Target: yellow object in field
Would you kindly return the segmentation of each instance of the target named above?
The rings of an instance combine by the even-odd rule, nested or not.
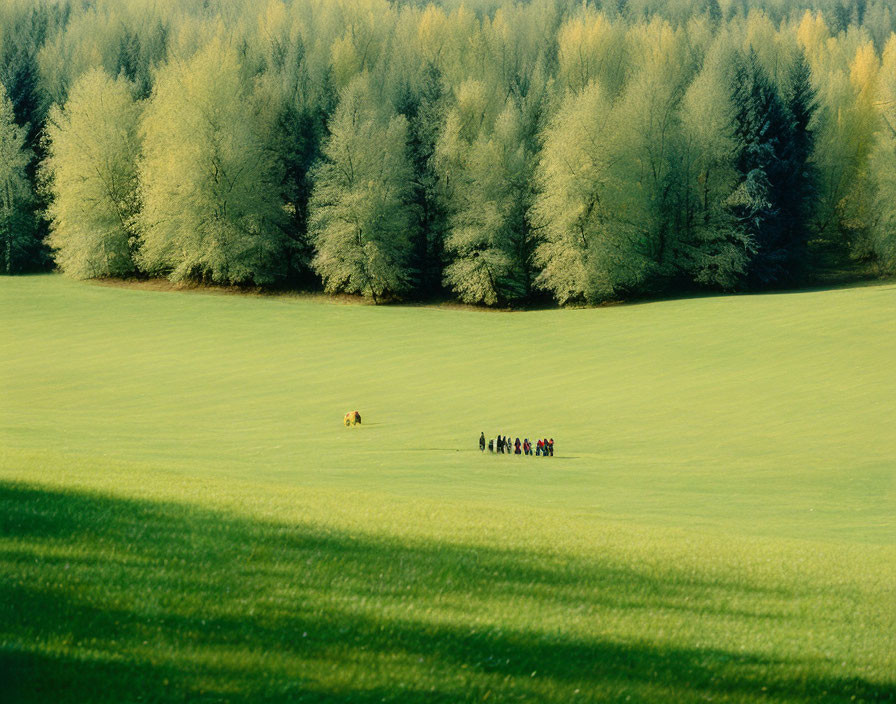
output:
[[[348,427],[351,425],[360,424],[361,422],[361,417],[359,411],[351,411],[345,414],[344,421],[345,426]]]

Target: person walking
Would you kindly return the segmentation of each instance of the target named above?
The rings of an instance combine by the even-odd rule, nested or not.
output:
[[[524,455],[528,456],[529,455],[531,454],[531,445],[528,439],[529,438],[525,438],[523,444],[523,449]]]
[[[515,440],[514,447],[514,454],[519,455],[521,454],[521,442],[518,436]]]
[[[536,445],[536,456],[541,456],[543,451],[543,441],[539,438]]]
[[[479,441],[479,447],[481,452],[484,452],[486,444],[486,441],[484,436],[484,432],[481,432],[480,438]]]
[[[549,455],[552,456],[554,455],[554,443],[553,438],[550,438],[548,445],[549,445]]]

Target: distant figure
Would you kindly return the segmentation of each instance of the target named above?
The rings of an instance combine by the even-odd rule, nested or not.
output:
[[[521,454],[521,442],[518,436],[515,440],[514,447],[514,454],[519,455]]]
[[[553,438],[551,438],[548,445],[549,447],[549,455],[552,456],[554,455],[554,443]]]
[[[489,439],[488,442],[488,449],[491,454],[495,451],[495,440],[493,439]]]
[[[536,456],[541,456],[543,453],[543,442],[540,438],[537,442],[536,449]]]
[[[361,415],[356,409],[355,411],[351,411],[345,414],[344,421],[345,426],[347,427],[351,425],[361,424]]]
[[[481,432],[481,433],[479,441],[480,452],[484,452],[486,444],[486,441],[484,436],[484,432]]]
[[[528,439],[529,438],[525,438],[523,444],[524,455],[532,455],[531,444]]]
[[[496,445],[496,449],[497,453],[503,453],[504,451],[504,442],[502,436],[498,435],[497,438]]]

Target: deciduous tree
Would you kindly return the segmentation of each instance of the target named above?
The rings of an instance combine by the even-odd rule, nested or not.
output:
[[[613,227],[617,183],[613,182],[612,143],[615,138],[611,102],[597,83],[592,81],[581,94],[569,94],[543,134],[544,145],[536,174],[537,194],[531,212],[531,221],[540,233],[540,242],[535,252],[535,262],[540,271],[535,283],[552,293],[559,303],[582,301],[592,303],[606,299],[642,281],[650,264],[628,229]]]
[[[415,219],[413,208],[413,173],[407,150],[408,140],[408,120],[376,99],[368,76],[362,73],[342,91],[339,104],[329,124],[330,135],[323,149],[324,159],[314,174],[314,186],[311,198],[309,226],[317,251],[312,264],[329,292],[361,293],[377,302],[386,297],[403,295],[411,289],[415,276],[410,266],[413,240],[411,229]]]
[[[139,171],[142,208],[138,222],[143,241],[139,262],[149,273],[166,275],[173,280],[194,279],[227,284],[272,284],[285,276],[285,239],[282,228],[286,214],[280,197],[281,163],[268,149],[274,112],[271,105],[260,99],[232,41],[220,34],[187,61],[174,59],[160,71],[142,126],[144,151]]]
[[[141,107],[133,97],[133,85],[123,77],[112,79],[101,69],[95,69],[83,75],[74,85],[64,108],[54,106],[49,115],[47,156],[44,165],[52,198],[48,213],[52,223],[51,246],[55,249],[57,263],[66,274],[79,278],[131,275],[136,270],[135,257],[137,246],[134,218],[137,212],[137,188],[136,163],[139,151],[138,127]]]
[[[462,115],[456,112],[450,116],[438,150],[445,178],[453,180],[449,210],[449,232],[445,240],[451,262],[445,269],[445,282],[462,301],[489,305],[517,300],[529,294],[530,274],[529,258],[531,243],[526,215],[530,202],[530,184],[534,155],[528,147],[521,112],[513,100],[509,100],[491,129],[482,129],[473,141],[467,141],[462,135]]]
[[[874,196],[874,207],[876,214],[871,233],[871,248],[883,271],[890,273],[896,271],[896,34],[890,38],[884,52],[880,83],[877,97],[881,112],[881,120],[870,162],[870,170],[875,189]]]

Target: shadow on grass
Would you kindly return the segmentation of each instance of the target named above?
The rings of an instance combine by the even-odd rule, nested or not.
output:
[[[516,701],[705,701],[894,701],[896,689],[868,681],[827,676],[813,664],[709,648],[679,648],[650,643],[650,632],[639,642],[616,642],[563,629],[508,624],[508,614],[525,609],[564,614],[573,623],[584,614],[643,611],[646,624],[654,613],[677,613],[682,620],[711,615],[770,626],[790,617],[770,606],[790,596],[786,591],[751,585],[656,576],[594,560],[568,561],[549,555],[442,544],[408,543],[351,535],[308,525],[252,521],[181,504],[137,501],[0,482],[0,683],[3,702],[174,702],[349,701],[353,702]],[[720,607],[728,602],[757,602],[756,608]]]

